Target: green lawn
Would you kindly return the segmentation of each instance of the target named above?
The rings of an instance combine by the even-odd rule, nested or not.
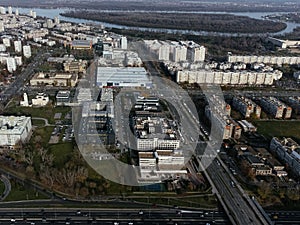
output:
[[[50,145],[49,149],[50,151],[54,156],[54,166],[58,168],[63,168],[66,162],[67,162],[70,160],[74,153],[73,152],[73,144],[69,142],[65,143]]]
[[[43,120],[33,119],[32,120],[32,125],[35,126],[40,127],[45,126],[45,122]]]
[[[41,194],[31,189],[25,187],[21,185],[12,183],[12,187],[11,191],[5,200],[6,201],[13,201],[30,200],[43,199],[47,199],[48,197]]]
[[[48,120],[50,124],[54,124],[55,122],[54,117],[55,113],[62,113],[62,118],[64,118],[64,116],[72,109],[69,107],[54,107],[50,105],[49,105],[45,107],[36,108],[28,107],[20,107],[16,101],[14,101],[6,108],[4,114],[10,115],[14,115],[19,116],[24,115],[34,117],[39,117],[43,118],[48,119]]]
[[[268,138],[271,138],[275,136],[280,137],[292,137],[297,139],[300,140],[300,121],[256,121],[255,124],[258,128],[258,132]]]

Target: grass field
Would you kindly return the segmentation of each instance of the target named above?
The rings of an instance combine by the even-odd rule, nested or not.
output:
[[[63,168],[66,162],[68,162],[73,155],[73,144],[71,143],[62,143],[60,144],[50,145],[49,149],[52,154],[53,154],[54,158],[54,166],[57,168]]]
[[[12,183],[12,187],[11,191],[5,200],[6,201],[13,201],[30,200],[45,199],[49,198],[39,193],[31,189],[26,188],[23,186],[18,184]]]
[[[14,115],[19,116],[24,115],[34,117],[39,117],[47,119],[51,125],[55,123],[54,117],[55,113],[62,113],[62,118],[72,109],[69,107],[54,107],[50,105],[49,105],[45,107],[36,108],[30,107],[23,107],[19,106],[17,102],[13,100],[10,104],[5,110],[4,114],[10,115]]]
[[[270,139],[275,136],[280,137],[292,137],[296,139],[300,140],[300,121],[256,121],[255,124],[256,125],[258,129],[258,133],[259,133]]]

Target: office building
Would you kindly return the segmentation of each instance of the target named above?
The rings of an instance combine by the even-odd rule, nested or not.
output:
[[[12,147],[18,143],[20,141],[26,141],[30,137],[32,126],[30,117],[20,116],[22,117],[8,116],[0,116],[0,146],[4,146],[3,147],[7,146]]]
[[[78,74],[76,73],[47,73],[39,72],[41,73],[36,73],[30,81],[30,85],[33,86],[42,86],[69,87],[75,87],[78,81]]]
[[[46,94],[42,93],[38,93],[36,97],[32,99],[32,106],[41,107],[46,106],[49,102],[49,98]]]
[[[56,96],[56,105],[60,106],[67,105],[69,104],[71,100],[70,95],[70,91],[59,91]]]
[[[159,55],[159,60],[168,61],[169,61],[170,57],[170,46],[168,45],[162,45],[159,49],[159,53],[158,57]]]

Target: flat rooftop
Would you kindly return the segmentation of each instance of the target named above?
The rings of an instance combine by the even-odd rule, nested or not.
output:
[[[142,67],[98,67],[97,71],[96,80],[97,84],[110,83],[151,83],[151,82],[147,76],[147,74],[146,70]]]

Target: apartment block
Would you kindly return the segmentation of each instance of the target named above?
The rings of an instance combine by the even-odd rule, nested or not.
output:
[[[282,118],[287,119],[291,118],[292,110],[293,109],[280,101],[276,98],[272,97],[262,97],[260,100],[260,104],[264,111],[265,111],[270,114],[275,118],[277,119]]]
[[[283,161],[288,164],[288,165],[291,169],[295,175],[300,176],[300,147],[298,143],[292,139],[290,138],[286,138],[280,139],[276,137],[274,137],[271,142],[270,145],[270,150],[276,153],[277,156]]]
[[[245,118],[249,118],[253,112],[255,114],[257,118],[260,118],[261,114],[261,107],[259,106],[251,100],[247,98],[240,96],[235,96],[233,99],[232,103],[233,107],[237,109]]]

